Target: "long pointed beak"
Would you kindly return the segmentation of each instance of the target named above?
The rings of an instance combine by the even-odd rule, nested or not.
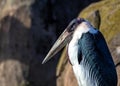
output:
[[[49,60],[56,54],[68,43],[69,43],[72,37],[72,33],[68,32],[66,28],[64,31],[57,40],[50,50],[45,58],[42,63],[43,64],[47,62]]]

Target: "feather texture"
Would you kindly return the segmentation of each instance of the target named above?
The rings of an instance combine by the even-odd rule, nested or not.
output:
[[[73,37],[70,43],[69,42],[68,53],[70,61],[71,62],[73,66],[73,70],[77,79],[79,86],[117,86],[117,76],[113,60],[106,43],[104,38],[101,33],[97,30],[93,29],[91,25],[87,26],[87,27],[83,25],[81,28],[81,26],[79,27],[78,25],[78,27],[74,33]],[[88,24],[87,22],[86,24]]]

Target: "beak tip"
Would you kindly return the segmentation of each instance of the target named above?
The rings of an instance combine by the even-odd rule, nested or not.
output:
[[[42,64],[45,64],[46,63],[46,59],[45,58],[42,62]]]
[[[43,65],[45,62],[42,62]]]
[[[48,55],[47,55],[42,62],[42,64],[44,64],[50,59]]]
[[[42,64],[44,64],[45,63],[43,59]]]
[[[70,38],[69,36],[71,35],[67,32],[66,28],[64,31],[57,40],[50,50],[45,58],[42,62],[42,64],[44,64],[49,60],[58,52],[66,45]]]

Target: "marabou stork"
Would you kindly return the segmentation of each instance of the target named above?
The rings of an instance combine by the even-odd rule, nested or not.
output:
[[[44,63],[46,62],[58,52],[66,45],[68,45],[67,49],[68,53],[68,56],[71,64],[79,86],[117,86],[117,75],[114,63],[111,55],[109,51],[108,47],[104,38],[100,31],[96,29],[86,20],[82,18],[75,18],[77,19],[73,19],[73,20],[67,27],[55,43],[45,58],[42,63]]]

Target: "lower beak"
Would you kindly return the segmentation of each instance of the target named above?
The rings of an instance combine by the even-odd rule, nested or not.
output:
[[[72,33],[69,33],[66,28],[64,31],[57,40],[50,50],[45,58],[42,63],[43,64],[47,62],[49,60],[56,54],[68,43],[69,43],[72,37]]]

